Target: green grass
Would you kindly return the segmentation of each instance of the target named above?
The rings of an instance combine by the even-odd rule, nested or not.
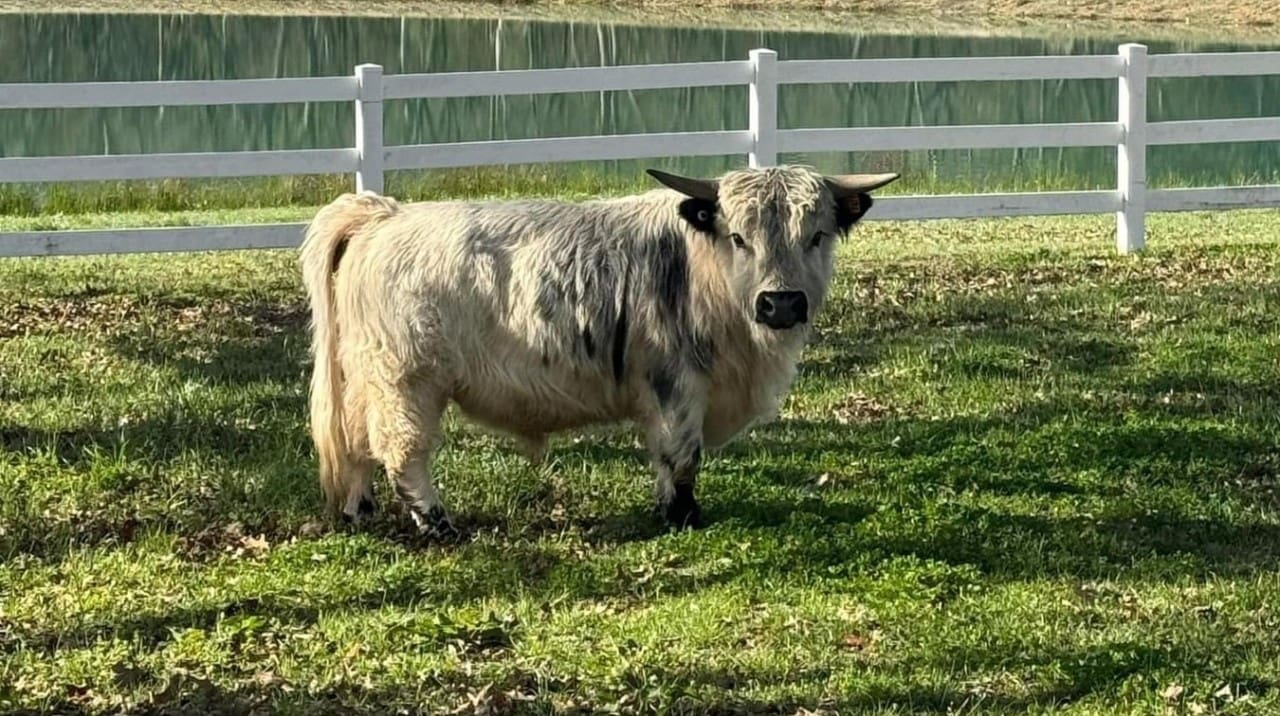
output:
[[[667,534],[647,513],[651,477],[629,432],[556,441],[548,466],[531,468],[507,444],[452,420],[440,466],[447,502],[476,537],[460,547],[420,544],[386,514],[361,534],[316,521],[321,507],[305,425],[306,315],[292,253],[0,261],[0,711],[382,713],[516,711],[929,713],[1260,714],[1280,712],[1280,361],[1280,213],[1260,211],[1152,216],[1148,255],[1115,257],[1109,217],[866,225],[843,248],[832,302],[782,418],[708,460],[699,490],[711,525],[701,532]]]
[[[351,175],[309,175],[303,176],[208,180],[127,181],[64,183],[37,185],[0,185],[0,214],[31,217],[52,215],[133,212],[165,212],[254,209],[322,205],[341,192],[353,190]],[[632,178],[591,169],[554,167],[476,168],[422,172],[388,172],[387,192],[404,200],[541,195],[553,195],[582,198],[599,194],[616,194],[652,186]]]
[[[206,180],[121,181],[17,185],[0,184],[0,226],[17,218],[30,219],[29,227],[51,228],[68,219],[83,222],[82,215],[108,214],[117,226],[122,214],[204,212],[302,208],[310,212],[342,192],[352,190],[353,180],[348,174]],[[635,171],[607,172],[598,164],[555,165],[388,172],[385,192],[402,200],[544,196],[579,198],[643,191],[659,186],[639,170],[639,162]],[[1104,184],[1069,172],[1050,169],[1043,171],[994,172],[986,176],[943,177],[929,171],[906,170],[902,179],[886,188],[888,194],[934,194],[1013,191],[1040,191],[1114,188],[1110,180]],[[1280,181],[1280,177],[1240,174],[1223,183],[1221,176],[1156,174],[1151,177],[1151,187],[1266,184]],[[886,171],[896,163],[871,155],[858,171]]]

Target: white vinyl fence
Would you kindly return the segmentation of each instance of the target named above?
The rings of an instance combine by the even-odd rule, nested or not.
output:
[[[0,183],[354,173],[356,188],[381,191],[386,170],[683,156],[747,155],[752,166],[772,166],[780,152],[800,152],[1106,146],[1117,147],[1117,184],[1115,190],[889,197],[879,200],[868,220],[891,220],[1115,213],[1117,250],[1126,254],[1143,249],[1146,212],[1280,206],[1280,185],[1146,190],[1145,158],[1148,145],[1280,140],[1280,117],[1146,122],[1147,78],[1280,74],[1280,52],[1255,52],[1147,55],[1145,45],[1127,44],[1116,55],[779,61],[774,51],[759,48],[742,61],[532,70],[384,75],[379,65],[359,65],[352,76],[245,80],[0,84],[0,109],[116,107],[351,101],[356,116],[354,148],[93,156],[0,158]],[[384,146],[382,105],[385,100],[749,85],[749,130],[685,132]],[[1118,80],[1119,115],[1114,122],[803,129],[777,128],[778,86],[788,84],[1099,79]],[[263,225],[0,233],[0,256],[58,255],[294,247],[300,242],[304,224]]]

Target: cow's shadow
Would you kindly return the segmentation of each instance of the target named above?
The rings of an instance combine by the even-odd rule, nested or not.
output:
[[[708,529],[758,535],[782,534],[800,524],[841,533],[839,541],[817,540],[811,550],[795,547],[785,568],[800,570],[906,555],[958,565],[971,565],[998,579],[1027,579],[1050,574],[1085,579],[1103,578],[1147,561],[1189,576],[1235,574],[1280,566],[1280,528],[1251,519],[1234,519],[1208,511],[1152,510],[1138,497],[1146,490],[1164,490],[1176,479],[1186,490],[1219,492],[1245,504],[1280,504],[1280,446],[1264,432],[1209,428],[1196,419],[1225,415],[1270,424],[1268,404],[1280,400],[1280,388],[1213,377],[1155,375],[1129,386],[1157,420],[1135,421],[1116,415],[1079,420],[1099,408],[1084,399],[1037,403],[1006,414],[947,418],[901,416],[850,424],[826,420],[782,420],[762,427],[709,458],[699,489]],[[622,512],[590,518],[569,517],[569,522],[598,544],[657,539],[669,533],[644,502]],[[589,461],[618,461],[634,469],[637,494],[644,494],[651,479],[645,452],[617,439],[578,442],[555,450],[566,465]],[[1107,500],[1113,505],[1105,514],[1091,517],[1075,510],[1022,512],[953,501],[924,510],[933,493],[967,492],[1047,504],[1062,500]],[[825,490],[815,481],[832,454],[870,454],[891,466],[855,478],[868,490]],[[1063,451],[1026,451],[988,457],[972,449],[991,437],[1043,432],[1077,447]],[[898,494],[903,510],[920,511],[929,517],[913,529],[863,530],[859,526],[883,507],[876,495]],[[1199,396],[1195,402],[1163,402],[1170,392],[1190,391]],[[915,476],[915,481],[887,472],[896,463]],[[1114,482],[1086,477],[1096,473],[1118,475]],[[902,441],[886,441],[886,434],[906,436]],[[563,529],[565,524],[546,524],[548,530]]]

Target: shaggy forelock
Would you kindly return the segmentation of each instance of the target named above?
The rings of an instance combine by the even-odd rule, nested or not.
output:
[[[818,211],[832,210],[830,193],[825,190],[821,175],[806,167],[790,166],[763,170],[729,172],[720,180],[719,201],[726,216],[735,221],[747,221],[746,229],[785,227],[787,236],[799,236],[805,229],[806,219]]]

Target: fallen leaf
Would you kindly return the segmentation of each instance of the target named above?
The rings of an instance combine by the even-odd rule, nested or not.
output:
[[[868,644],[868,640],[864,637],[860,635],[851,633],[844,636],[841,640],[841,644],[846,650],[855,651],[861,651],[866,648]]]
[[[263,534],[256,537],[251,536],[243,538],[241,542],[244,549],[252,555],[256,556],[266,553],[269,549],[269,543]]]
[[[312,538],[317,537],[325,533],[326,529],[326,525],[322,521],[314,520],[305,523],[300,527],[299,532],[300,536],[308,538]]]
[[[282,686],[288,684],[287,680],[277,674],[273,671],[268,670],[258,671],[255,677],[255,682],[260,685],[265,687]]]
[[[1162,691],[1160,696],[1167,701],[1175,702],[1181,699],[1185,691],[1184,687],[1175,683],[1176,684],[1171,684]]]

